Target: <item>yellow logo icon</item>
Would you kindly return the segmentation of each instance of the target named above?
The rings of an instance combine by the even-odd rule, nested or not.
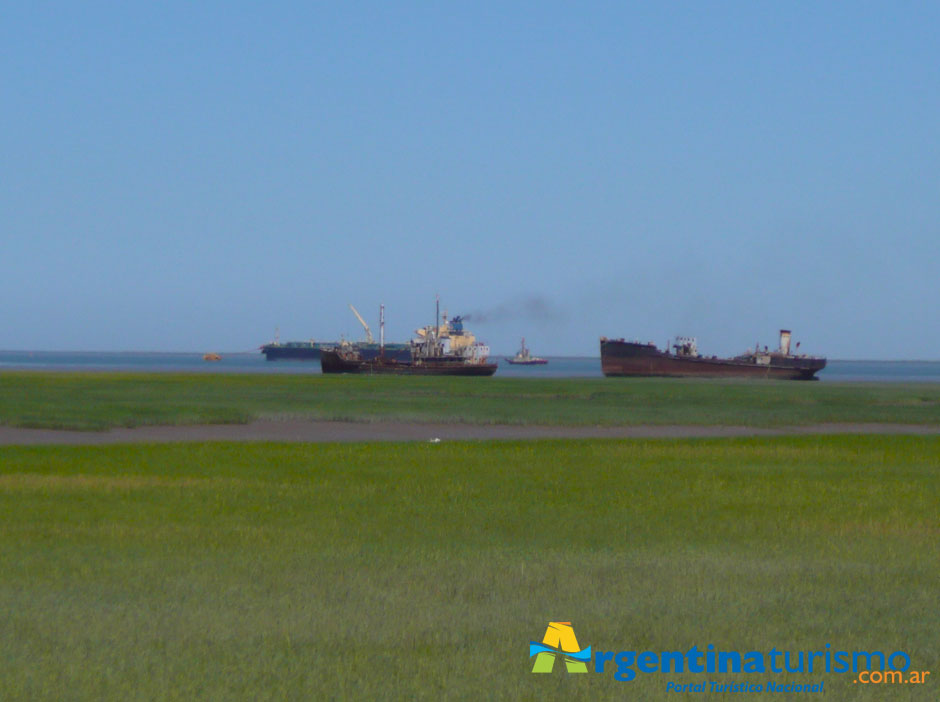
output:
[[[545,635],[541,644],[530,641],[530,657],[536,656],[532,671],[534,673],[548,673],[552,672],[556,658],[563,656],[568,673],[588,673],[587,664],[591,657],[591,647],[581,650],[570,622],[549,622]]]

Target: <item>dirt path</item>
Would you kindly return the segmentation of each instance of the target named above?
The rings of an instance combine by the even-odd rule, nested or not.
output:
[[[260,421],[239,425],[153,426],[114,429],[106,432],[88,432],[17,428],[0,426],[0,445],[31,445],[42,444],[85,445],[146,442],[237,441],[342,442],[514,439],[569,438],[673,438],[767,436],[846,433],[855,434],[905,434],[940,435],[940,425],[862,424],[828,424],[768,429],[742,426],[657,426],[649,425],[610,427],[588,426],[528,426],[379,422],[368,423],[290,420],[286,421]]]

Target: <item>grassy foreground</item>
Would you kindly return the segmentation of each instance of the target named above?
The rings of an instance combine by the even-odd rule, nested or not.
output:
[[[242,423],[261,418],[305,418],[364,421],[389,420],[565,425],[690,424],[772,426],[837,422],[940,423],[940,384],[856,384],[656,379],[578,379],[339,377],[304,375],[7,372],[0,374],[0,425],[93,430],[156,424]]]
[[[645,674],[626,684],[604,675],[532,675],[527,642],[541,639],[549,620],[571,621],[581,644],[599,650],[680,650],[712,644],[725,650],[859,650],[907,651],[914,669],[938,671],[937,584],[940,580],[940,437],[831,437],[658,441],[571,441],[364,445],[217,444],[0,448],[0,700],[380,699],[668,699],[666,681],[699,682],[716,676]],[[919,686],[858,686],[851,674],[775,675],[719,676],[722,681],[826,682],[824,700],[936,700],[938,680]]]

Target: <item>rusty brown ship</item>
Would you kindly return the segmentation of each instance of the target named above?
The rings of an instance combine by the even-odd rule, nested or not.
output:
[[[735,377],[796,380],[818,380],[816,374],[826,366],[826,357],[790,354],[791,334],[790,330],[780,330],[780,347],[774,351],[755,349],[739,356],[724,358],[703,356],[698,352],[696,339],[688,337],[678,337],[669,350],[661,350],[651,342],[646,343],[601,337],[600,346],[602,370],[605,376],[718,377]]]

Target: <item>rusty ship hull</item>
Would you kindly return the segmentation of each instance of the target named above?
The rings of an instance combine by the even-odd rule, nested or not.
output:
[[[444,357],[417,361],[402,361],[392,358],[379,356],[371,359],[345,358],[340,352],[324,350],[321,354],[321,371],[326,374],[367,374],[454,376],[492,376],[499,367],[494,363],[467,363],[462,359]]]
[[[692,357],[662,351],[654,345],[621,340],[602,339],[600,345],[602,372],[609,377],[627,376],[642,377],[733,377],[763,379],[798,380],[818,380],[815,375],[826,366],[826,359],[819,357],[797,356],[775,353],[747,355],[733,358],[723,358],[696,356]]]

